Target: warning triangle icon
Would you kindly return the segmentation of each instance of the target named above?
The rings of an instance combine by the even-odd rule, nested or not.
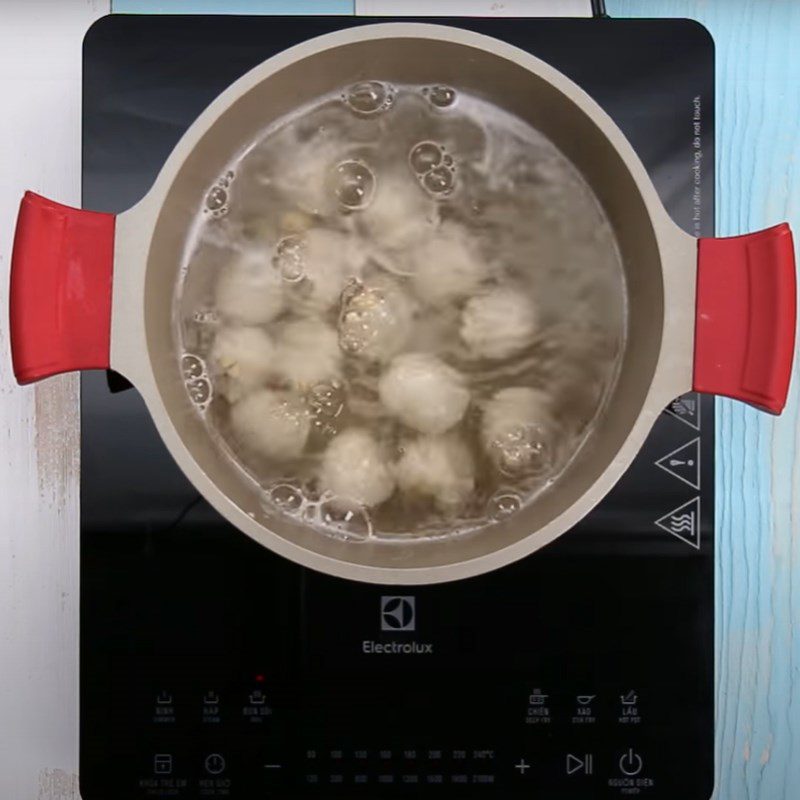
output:
[[[667,414],[672,416],[697,431],[700,431],[701,423],[701,408],[700,395],[695,392],[690,392],[672,401],[665,410]]]
[[[699,491],[700,487],[700,441],[699,437],[674,450],[656,461],[655,465],[679,480]]]
[[[700,549],[700,497],[698,496],[676,508],[656,521],[655,524],[662,529],[698,550]]]

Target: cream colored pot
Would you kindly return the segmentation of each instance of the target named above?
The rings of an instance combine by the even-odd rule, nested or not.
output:
[[[674,398],[692,389],[732,396],[777,414],[785,403],[794,348],[796,287],[791,233],[785,225],[740,238],[698,241],[670,221],[639,159],[616,125],[583,90],[546,63],[501,41],[459,29],[427,24],[388,23],[358,27],[316,38],[273,57],[243,76],[208,107],[177,145],[145,199],[118,217],[68,208],[28,193],[21,204],[12,264],[11,291],[12,350],[16,375],[22,384],[74,369],[113,368],[137,386],[169,451],[195,486],[230,522],[269,549],[310,568],[356,580],[392,584],[434,583],[477,575],[529,555],[568,530],[601,500],[629,466],[662,409]],[[173,294],[188,229],[206,193],[232,157],[272,121],[311,99],[357,81],[375,78],[395,83],[445,83],[487,98],[542,130],[583,173],[613,224],[624,261],[629,299],[629,336],[618,383],[600,425],[569,468],[534,505],[478,534],[449,541],[396,543],[336,541],[288,518],[264,512],[256,491],[215,447],[186,392],[171,322]]]

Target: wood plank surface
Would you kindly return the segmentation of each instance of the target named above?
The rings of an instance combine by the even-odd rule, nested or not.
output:
[[[5,800],[73,800],[78,797],[78,504],[79,432],[77,376],[56,378],[32,387],[18,388],[11,372],[7,318],[8,273],[16,210],[23,191],[31,188],[73,205],[80,203],[80,73],[82,36],[93,21],[109,11],[107,0],[0,0],[0,95],[3,99],[3,120],[0,126],[0,363],[0,799]]]
[[[722,800],[795,800],[800,797],[800,482],[798,396],[800,386],[795,367],[790,406],[777,420],[730,401],[717,400],[717,643],[717,799]],[[607,0],[610,16],[688,17],[704,23],[715,39],[717,62],[717,228],[720,235],[738,234],[788,219],[800,235],[800,2],[795,0]]]

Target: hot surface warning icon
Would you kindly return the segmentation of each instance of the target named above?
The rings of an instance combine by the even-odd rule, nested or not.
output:
[[[676,508],[662,517],[656,520],[655,524],[659,527],[698,550],[700,549],[700,497],[698,496]]]

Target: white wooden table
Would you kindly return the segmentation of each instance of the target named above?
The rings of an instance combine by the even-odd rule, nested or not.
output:
[[[16,209],[23,191],[30,188],[68,203],[80,204],[80,73],[82,36],[93,21],[109,12],[109,0],[0,0],[0,95],[5,106],[0,131],[0,407],[0,799],[5,800],[73,800],[77,798],[78,744],[78,517],[79,417],[77,376],[66,376],[22,389],[16,385],[11,371],[7,321],[7,279]]]

